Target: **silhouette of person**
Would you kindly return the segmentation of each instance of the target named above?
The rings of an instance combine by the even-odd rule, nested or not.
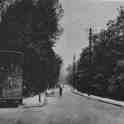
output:
[[[63,90],[61,86],[59,86],[59,95],[62,96],[62,94]]]

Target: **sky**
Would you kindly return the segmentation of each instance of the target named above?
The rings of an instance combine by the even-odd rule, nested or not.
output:
[[[121,7],[119,6],[124,6],[124,0],[61,0],[62,5],[64,9],[64,16],[61,21],[61,25],[63,26],[64,30],[64,32],[56,44],[55,51],[62,57],[64,64],[65,67],[72,63],[73,57],[74,53],[75,54],[77,58],[78,58],[82,49],[88,45],[88,29],[90,26],[92,27],[94,32],[105,28],[107,22],[111,19],[115,19],[118,14],[118,12],[117,8]]]

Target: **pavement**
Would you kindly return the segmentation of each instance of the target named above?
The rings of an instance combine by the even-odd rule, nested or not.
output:
[[[39,107],[37,106],[42,107],[45,105],[46,105],[47,101],[47,98],[50,97],[55,97],[55,91],[56,93],[58,89],[57,88],[55,89],[51,89],[47,90],[47,94],[48,93],[46,97],[45,93],[41,93],[41,102],[38,101],[38,95],[24,99],[23,102],[23,107]],[[124,107],[124,103],[123,101],[119,101],[107,98],[103,98],[98,96],[93,95],[89,95],[85,93],[80,92],[77,90],[70,87],[72,86],[65,85],[66,90],[69,90],[73,93],[77,95],[78,95],[91,99],[95,100],[109,104],[110,104],[120,107]]]
[[[46,98],[45,93],[41,93],[41,102],[39,102],[39,96],[38,95],[31,97],[25,98],[23,101],[23,105],[21,105],[25,108],[34,107],[44,107],[42,106],[46,105],[47,101]]]
[[[95,100],[109,104],[110,104],[120,107],[124,107],[124,101],[119,101],[107,98],[105,98],[93,95],[89,95],[85,93],[80,92],[75,89],[71,89],[72,93],[73,93],[77,95],[78,95],[89,98]]]
[[[65,86],[63,90],[63,94],[60,98],[59,93],[59,89],[55,89],[55,94],[46,98],[47,102],[47,104],[42,107],[37,106],[33,107],[21,107],[23,106],[16,108],[0,108],[0,124],[124,124],[124,107],[120,107],[110,104],[102,102],[98,100],[95,100],[86,96],[78,95],[74,93],[71,92],[71,87],[69,86]],[[28,101],[28,105],[36,105],[34,101],[31,102],[30,98]],[[34,97],[34,100],[37,100],[37,97]]]

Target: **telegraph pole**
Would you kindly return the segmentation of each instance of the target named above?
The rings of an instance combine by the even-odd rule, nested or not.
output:
[[[75,76],[76,68],[76,56],[74,54],[73,59],[73,85],[75,88],[76,84],[76,80]]]
[[[89,62],[88,66],[89,64],[88,69],[89,67],[88,71],[89,69],[89,86],[92,79],[92,28],[90,26],[89,31]],[[88,90],[88,96],[90,93],[91,89]]]
[[[90,26],[89,31],[89,64],[91,67],[92,63],[92,28]]]

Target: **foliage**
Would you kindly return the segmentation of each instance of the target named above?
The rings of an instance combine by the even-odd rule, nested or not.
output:
[[[59,70],[61,66],[62,61],[60,57],[55,53],[53,49],[55,42],[59,37],[63,31],[63,28],[60,26],[59,21],[63,15],[63,10],[61,5],[58,0],[33,0],[35,1],[29,0],[16,0],[8,1],[9,5],[3,0],[2,7],[1,5],[2,20],[0,24],[0,41],[1,39],[0,45],[0,49],[9,49],[18,50],[24,52],[25,57],[24,60],[24,74],[25,84],[27,88],[27,89],[34,90],[37,92],[42,91],[46,89],[48,85],[55,85],[56,82],[59,75]],[[1,35],[4,34],[6,35]]]
[[[109,20],[106,26],[106,29],[102,30],[98,33],[94,33],[92,37],[93,46],[92,47],[92,63],[90,63],[89,58],[89,49],[88,47],[83,50],[78,61],[77,62],[77,78],[78,76],[77,85],[76,89],[83,91],[83,92],[92,93],[96,95],[98,95],[106,97],[110,97],[123,100],[124,88],[123,80],[124,68],[123,70],[124,64],[124,16],[124,11],[123,7],[120,7],[119,12],[119,14],[115,20]]]

